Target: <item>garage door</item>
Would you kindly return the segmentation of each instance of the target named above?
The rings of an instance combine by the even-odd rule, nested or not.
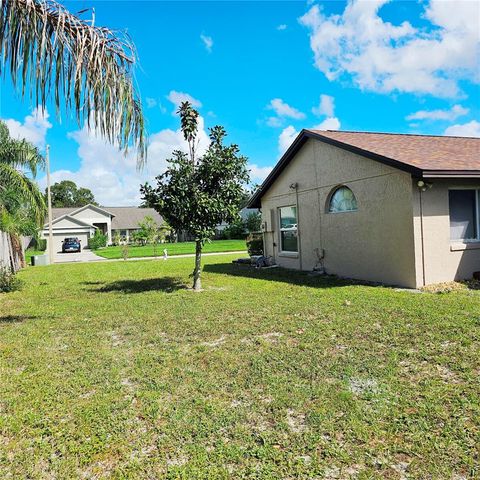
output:
[[[57,253],[62,251],[62,244],[63,240],[67,237],[77,237],[81,242],[82,251],[88,244],[88,234],[81,232],[72,232],[67,234],[63,233],[62,234],[56,233],[53,234],[53,238],[54,252]],[[48,241],[48,235],[47,237],[47,243]]]

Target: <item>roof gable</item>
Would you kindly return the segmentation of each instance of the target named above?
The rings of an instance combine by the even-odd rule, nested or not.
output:
[[[68,214],[66,214],[59,217],[58,217],[52,221],[52,227],[61,223],[65,221],[74,225],[75,226],[88,227],[93,228],[97,228],[92,225]],[[49,224],[48,222],[44,224],[44,228],[48,228]]]
[[[114,215],[110,212],[101,207],[92,204],[88,204],[84,206],[74,210],[70,212],[71,217],[72,216],[76,216],[82,213],[86,210],[89,209],[96,211],[96,212],[106,216],[113,217]]]
[[[257,191],[253,195],[248,204],[248,208],[261,208],[261,198],[310,137],[312,138],[404,171],[418,177],[444,177],[448,176],[463,177],[480,177],[480,138],[411,135],[382,133],[310,130],[302,130]]]

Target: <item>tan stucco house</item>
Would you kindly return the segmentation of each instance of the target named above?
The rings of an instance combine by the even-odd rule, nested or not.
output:
[[[92,237],[97,229],[108,236],[108,244],[112,243],[113,237],[117,232],[122,238],[128,242],[132,234],[139,229],[139,223],[147,216],[152,217],[159,225],[163,223],[162,217],[152,208],[124,207],[101,207],[90,204],[79,208],[52,208],[52,215],[53,219],[52,224],[54,247],[55,252],[61,251],[62,245],[62,241],[67,237],[76,237],[80,239],[82,247],[87,247],[88,243],[88,239]],[[49,223],[46,222],[41,232],[41,238],[46,238],[48,244],[49,232]]]
[[[249,207],[262,209],[265,255],[271,255],[280,266],[303,270],[324,269],[326,273],[340,276],[414,288],[435,283],[471,278],[473,273],[480,270],[480,139],[476,138],[336,131],[303,130],[298,136],[250,201]]]

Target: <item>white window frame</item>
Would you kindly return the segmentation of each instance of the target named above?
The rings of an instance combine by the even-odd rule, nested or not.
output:
[[[298,209],[296,204],[292,204],[288,205],[279,206],[277,210],[278,212],[278,216],[279,234],[278,232],[279,240],[279,251],[281,255],[288,256],[298,256],[299,252],[299,245],[298,222]],[[286,208],[295,208],[296,216],[296,222],[297,228],[290,228],[286,229],[281,227],[282,222],[281,221],[281,209]],[[282,231],[290,232],[295,231],[297,238],[297,248],[295,251],[287,250],[283,250],[282,239]]]
[[[465,244],[476,243],[480,243],[480,187],[467,187],[464,186],[460,187],[449,187],[448,191],[450,195],[450,191],[467,190],[475,190],[475,205],[476,227],[476,238],[472,239],[452,239],[450,235],[450,242],[459,244],[463,243]],[[449,211],[449,229],[450,227],[451,218],[450,213],[450,209]]]
[[[358,201],[356,196],[352,189],[349,186],[345,185],[340,185],[331,190],[331,191],[328,197],[327,198],[326,213],[335,215],[338,214],[357,212],[358,210]],[[342,188],[346,188],[351,191],[354,197],[357,204],[357,208],[353,209],[346,210],[332,211],[330,209],[332,200],[337,191],[341,189]]]

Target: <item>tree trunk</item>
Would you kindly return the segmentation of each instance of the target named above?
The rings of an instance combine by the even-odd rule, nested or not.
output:
[[[201,277],[200,279],[201,271],[201,261],[202,243],[200,240],[196,240],[195,262],[195,266],[193,274],[193,288],[196,292],[201,290]]]

